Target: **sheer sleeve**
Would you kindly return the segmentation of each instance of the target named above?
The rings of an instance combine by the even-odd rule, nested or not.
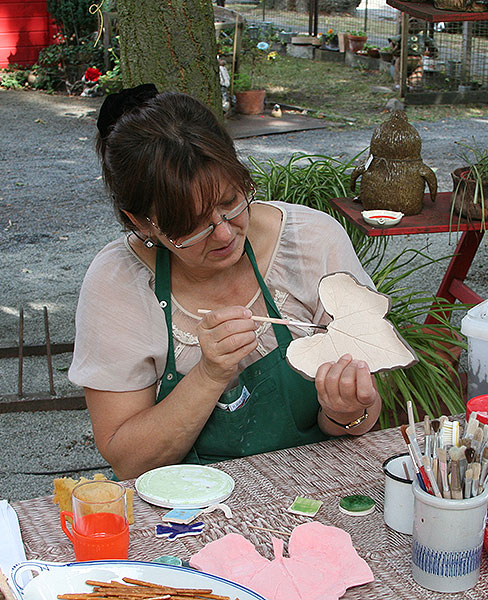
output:
[[[76,315],[76,333],[74,354],[68,377],[74,383],[81,386],[110,391],[131,391],[145,388],[157,381],[163,372],[166,359],[168,336],[163,312],[153,291],[154,281],[152,272],[132,255],[120,239],[110,244],[95,257],[87,272],[82,285]]]
[[[279,259],[275,268],[277,286],[287,290],[290,295],[290,301],[294,299],[305,307],[309,317],[316,323],[330,321],[318,297],[318,284],[324,275],[340,271],[351,273],[359,282],[374,288],[373,282],[362,266],[355,252],[349,237],[343,227],[329,215],[302,205],[291,205],[279,202],[280,207],[285,207],[287,214],[287,221],[282,237]]]

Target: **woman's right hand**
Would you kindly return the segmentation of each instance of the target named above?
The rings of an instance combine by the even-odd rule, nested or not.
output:
[[[198,326],[197,333],[202,353],[200,364],[206,376],[218,383],[226,383],[235,375],[238,363],[257,347],[256,329],[258,325],[250,318],[252,314],[250,310],[241,306],[233,306],[214,310],[204,316]]]

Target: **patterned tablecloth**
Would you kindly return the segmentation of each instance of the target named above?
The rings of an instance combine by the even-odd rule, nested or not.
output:
[[[383,522],[383,496],[384,478],[381,465],[387,457],[407,451],[398,428],[370,433],[358,438],[346,437],[220,463],[216,465],[235,479],[235,490],[226,503],[232,509],[233,517],[227,520],[220,510],[202,516],[206,528],[201,535],[174,541],[154,537],[155,526],[166,510],[146,503],[136,496],[134,500],[135,525],[131,525],[129,559],[150,561],[162,555],[175,555],[186,560],[209,542],[232,532],[240,533],[252,542],[261,554],[273,559],[270,533],[251,528],[250,525],[291,532],[293,528],[310,519],[285,512],[297,494],[322,500],[323,504],[315,519],[326,525],[334,525],[348,532],[358,553],[368,562],[375,576],[374,583],[349,589],[343,599],[368,600],[396,599],[401,600],[446,598],[445,594],[427,591],[414,582],[411,575],[410,560],[411,536],[398,533],[388,528]],[[59,522],[59,512],[51,496],[13,503],[19,518],[27,558],[63,562],[74,560],[73,547],[62,531]],[[377,508],[372,514],[362,517],[347,516],[339,511],[338,502],[346,494],[367,494],[377,502]],[[449,594],[450,599],[477,600],[488,597],[488,558],[483,550],[480,580],[475,588],[461,594]],[[422,439],[420,426],[417,438]],[[129,480],[125,485],[132,486],[134,482]]]

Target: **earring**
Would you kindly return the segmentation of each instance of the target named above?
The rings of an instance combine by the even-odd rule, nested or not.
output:
[[[155,245],[151,238],[149,236],[144,240],[143,244],[144,242],[145,247],[150,249],[151,248]]]

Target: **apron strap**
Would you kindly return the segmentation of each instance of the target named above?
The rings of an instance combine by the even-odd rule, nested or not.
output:
[[[276,318],[282,318],[282,317],[270,293],[258,268],[256,259],[251,245],[248,239],[246,238],[244,248],[254,270],[254,272],[265,300],[266,306],[269,316]],[[282,358],[286,358],[286,350],[292,339],[291,333],[286,325],[272,324],[274,332],[280,351]]]
[[[160,305],[164,312],[168,333],[168,348],[166,366],[163,376],[164,381],[163,385],[171,389],[175,387],[178,381],[175,360],[172,330],[171,303],[170,268],[170,253],[167,248],[157,247],[156,266],[155,293]]]

